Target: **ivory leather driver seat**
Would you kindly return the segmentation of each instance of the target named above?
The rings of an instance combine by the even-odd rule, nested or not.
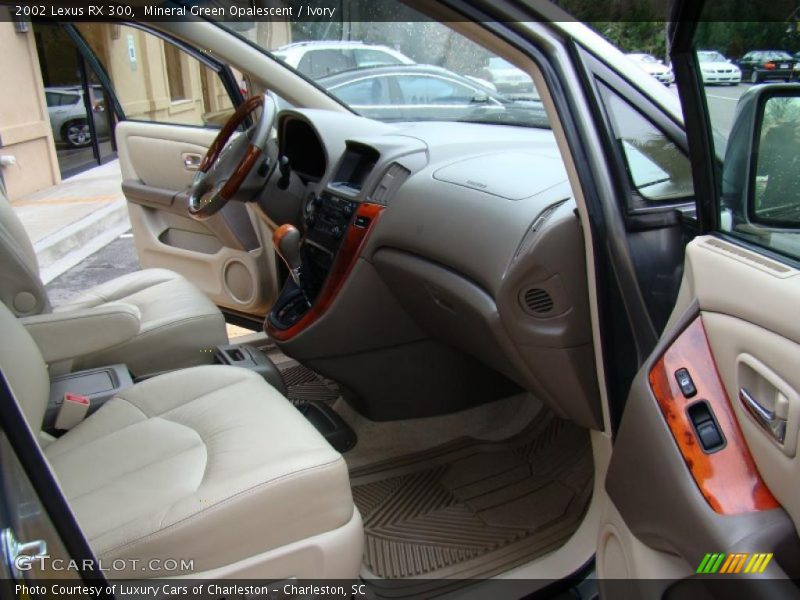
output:
[[[0,193],[0,271],[3,275],[3,284],[0,288],[0,299],[25,325],[38,344],[47,364],[64,363],[61,371],[83,369],[115,363],[125,363],[134,374],[139,375],[213,362],[213,353],[205,350],[227,342],[224,319],[218,308],[195,286],[178,274],[164,269],[148,269],[129,274],[89,289],[72,302],[52,309],[40,277],[38,262],[31,243],[21,223],[6,198]]]
[[[270,578],[306,577],[357,578],[361,563],[363,535],[360,517],[353,504],[346,463],[305,418],[257,373],[235,367],[216,365],[189,368],[154,377],[127,389],[57,440],[40,435],[46,456],[77,519],[99,559],[138,559],[141,566],[153,559],[192,561],[195,576]],[[5,306],[0,305],[0,326],[5,333],[0,343],[0,366],[31,428],[39,432],[50,389],[47,370],[38,348],[26,330]],[[172,576],[189,572],[114,572],[113,577]]]

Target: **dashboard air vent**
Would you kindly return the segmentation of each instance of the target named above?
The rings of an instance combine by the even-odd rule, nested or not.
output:
[[[378,184],[370,195],[370,200],[379,204],[388,205],[391,198],[399,187],[402,182],[410,175],[410,171],[398,163],[394,162],[388,169]]]
[[[537,315],[545,315],[551,312],[554,307],[554,302],[552,297],[546,290],[539,288],[530,288],[525,291],[523,298],[524,306],[530,313]]]

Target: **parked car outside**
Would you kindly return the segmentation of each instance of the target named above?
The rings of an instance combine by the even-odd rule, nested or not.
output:
[[[312,42],[298,42],[283,46],[272,52],[273,55],[305,75],[313,79],[355,69],[380,66],[401,65],[412,65],[414,61],[400,52],[386,46],[365,44],[359,41],[316,41]]]
[[[513,100],[470,79],[443,68],[429,65],[399,65],[354,70],[318,79],[318,83],[361,115],[383,121],[428,120],[455,120],[548,126],[545,112],[540,100]]]
[[[45,87],[45,96],[52,130],[55,141],[77,148],[86,146],[91,143],[91,129],[88,123],[85,104],[83,100],[83,89],[79,86]],[[105,106],[100,86],[91,86],[90,91],[95,130],[100,138],[109,137],[108,124],[104,114]]]
[[[779,50],[761,50],[746,53],[741,59],[738,64],[742,74],[742,78],[752,83],[758,83],[768,80],[779,80],[790,81],[793,75],[796,62],[795,58],[787,52]]]
[[[795,61],[793,69],[793,79],[796,80],[800,79],[800,52],[796,52],[793,56],[794,61]]]
[[[318,42],[299,42],[287,45],[273,51],[273,55],[312,79],[316,79],[341,72],[357,69],[398,65],[413,65],[418,63],[399,51],[382,45],[372,45],[357,41],[322,41]],[[493,83],[485,79],[468,75],[463,76],[493,91],[497,89]]]
[[[697,53],[702,78],[704,84],[721,84],[736,85],[740,83],[742,78],[742,72],[736,65],[732,64],[730,60],[725,58],[720,52],[711,50],[698,50]]]
[[[633,61],[643,70],[665,85],[670,86],[674,81],[674,75],[671,68],[663,64],[662,61],[649,54],[643,53],[632,53],[625,55]]]

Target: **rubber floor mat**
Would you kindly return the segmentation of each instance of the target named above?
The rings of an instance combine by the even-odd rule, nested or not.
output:
[[[293,360],[289,360],[277,365],[283,376],[287,387],[287,397],[295,404],[314,400],[332,404],[340,395],[338,385],[333,381],[324,377]]]
[[[356,469],[350,473],[355,502],[363,517],[366,537],[364,566],[381,578],[424,578],[387,587],[384,591],[390,596],[408,594],[411,587],[435,588],[434,578],[486,578],[533,560],[563,545],[580,524],[590,498],[594,478],[589,432],[557,417],[544,408],[531,425],[514,438],[501,442],[487,442],[463,438],[435,449]],[[383,586],[374,581],[376,593]]]

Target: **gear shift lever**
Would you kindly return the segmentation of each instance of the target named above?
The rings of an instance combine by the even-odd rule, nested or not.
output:
[[[300,250],[301,235],[298,229],[290,224],[284,224],[277,229],[273,235],[273,244],[278,254],[288,267],[292,279],[303,294],[309,306],[311,306],[302,278],[302,262]]]

